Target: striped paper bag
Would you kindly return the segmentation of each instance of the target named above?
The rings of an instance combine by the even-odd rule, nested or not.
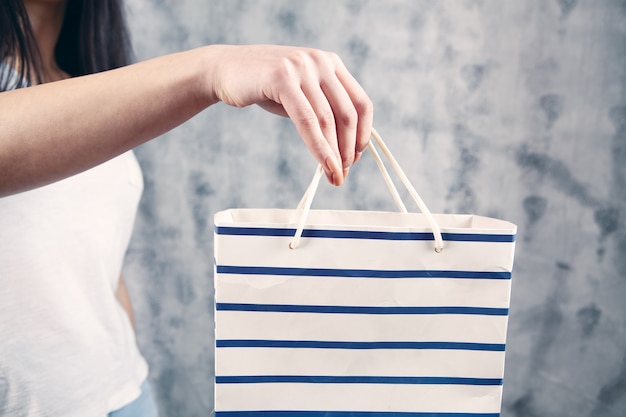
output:
[[[216,351],[215,417],[295,416],[300,417],[499,417],[502,393],[505,347],[516,226],[506,221],[471,215],[430,214],[382,142],[379,142],[423,213],[407,213],[400,202],[400,212],[334,211],[308,209],[322,172],[319,168],[299,207],[294,210],[266,209],[231,209],[215,214]],[[372,152],[390,185],[388,176],[376,151]]]

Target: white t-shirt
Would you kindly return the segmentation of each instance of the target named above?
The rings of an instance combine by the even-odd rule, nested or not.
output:
[[[100,417],[131,402],[139,395],[140,385],[147,376],[147,365],[137,348],[134,333],[128,318],[115,296],[123,260],[128,245],[143,184],[140,168],[131,151],[88,171],[44,187],[0,199],[0,416]],[[17,412],[19,400],[23,403],[22,411]]]

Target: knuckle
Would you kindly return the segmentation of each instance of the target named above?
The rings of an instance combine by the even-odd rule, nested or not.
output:
[[[329,109],[324,111],[319,115],[319,123],[321,128],[324,129],[330,128],[335,126],[335,118],[333,112]]]
[[[304,109],[306,110],[301,111],[297,118],[297,123],[301,125],[307,129],[310,129],[316,125],[314,124],[318,123],[318,121],[317,117],[313,111],[312,110],[308,110]]]
[[[294,70],[294,63],[289,59],[283,58],[278,61],[275,67],[273,73],[273,82],[282,82],[289,79],[293,76]]]
[[[332,62],[335,64],[342,64],[342,61],[340,57],[337,53],[333,52],[328,52],[327,54],[331,61]]]
[[[354,104],[355,108],[358,113],[359,114],[365,116],[369,116],[373,114],[373,109],[374,107],[372,101],[366,96],[355,100]]]
[[[356,109],[354,108],[353,108],[346,111],[341,114],[341,117],[339,117],[339,121],[341,125],[347,127],[351,127],[356,125],[358,121],[358,114]]]
[[[317,49],[310,49],[305,52],[307,63],[309,63],[321,70],[334,72],[339,65],[341,61],[338,55],[334,53],[321,50]]]
[[[299,72],[303,71],[310,66],[310,61],[311,59],[308,52],[298,49],[291,54],[287,60],[289,67]]]
[[[327,61],[327,57],[325,52],[316,49],[312,49],[307,51],[307,54],[310,60],[315,64],[319,66],[319,65],[324,63]]]

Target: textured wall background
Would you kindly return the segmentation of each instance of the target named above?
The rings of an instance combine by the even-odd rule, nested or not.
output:
[[[520,225],[508,341],[503,416],[585,416],[620,417],[626,415],[626,71],[626,4],[623,0],[441,1],[419,0],[127,0],[137,56],[142,59],[210,43],[280,43],[318,47],[338,52],[371,96],[376,107],[375,124],[434,212],[467,212],[504,218]],[[139,341],[150,364],[163,416],[207,416],[212,409],[212,214],[228,207],[295,207],[316,165],[289,122],[253,108],[238,110],[218,104],[169,134],[137,150],[147,185],[125,271],[138,318]],[[322,208],[395,209],[370,158],[363,158],[342,188],[323,187],[315,203]]]

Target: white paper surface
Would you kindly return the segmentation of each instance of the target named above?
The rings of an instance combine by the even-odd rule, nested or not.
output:
[[[231,210],[216,214],[215,258],[216,262],[216,413],[227,411],[269,412],[278,410],[341,411],[352,412],[499,413],[501,399],[515,226],[504,221],[474,216],[436,215],[444,234],[444,252],[435,254],[432,240],[423,240],[428,226],[422,216],[416,214],[313,211],[309,217],[299,248],[289,250],[290,230],[298,216],[296,210]],[[350,377],[340,383],[334,378]]]

